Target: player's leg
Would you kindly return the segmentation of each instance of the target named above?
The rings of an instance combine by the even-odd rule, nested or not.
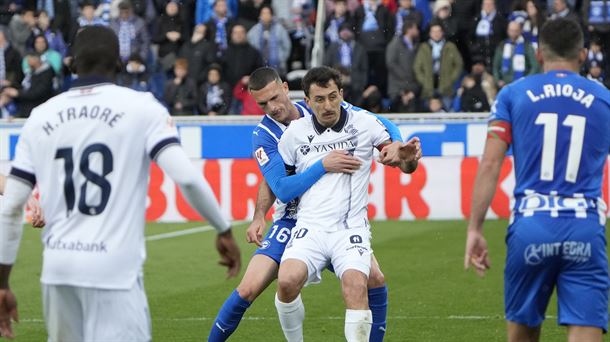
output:
[[[278,220],[273,223],[266,235],[261,247],[256,250],[239,285],[226,300],[220,309],[209,334],[208,341],[213,342],[226,341],[237,328],[245,312],[251,304],[277,277],[278,268],[287,243],[290,239],[291,231],[295,224],[295,220]]]
[[[250,261],[246,271],[239,285],[226,300],[220,309],[209,334],[208,341],[226,341],[237,328],[245,312],[251,304],[277,277],[278,265],[276,261],[266,255],[260,254],[255,254]]]
[[[285,250],[278,274],[278,288],[275,301],[281,326],[287,341],[303,341],[303,322],[305,315],[304,306],[301,299],[300,292],[303,286],[308,282],[319,282],[321,278],[321,271],[327,266],[327,259],[323,254],[324,238],[325,233],[296,227],[292,233],[292,237]]]
[[[372,318],[372,314],[369,306],[367,292],[367,284],[371,266],[370,235],[368,228],[362,228],[360,229],[353,229],[335,232],[330,239],[332,245],[331,249],[333,253],[331,261],[335,269],[336,275],[341,279],[342,291],[346,307],[345,326],[344,330],[346,339],[349,342],[355,341],[362,342],[368,342],[371,334]]]
[[[550,218],[533,216],[535,217],[519,217],[508,229],[507,242],[507,253],[504,282],[505,302],[505,313],[507,321],[508,341],[538,341],[540,334],[540,327],[544,319],[545,311],[553,291],[560,265],[559,248],[561,239],[555,230]]]
[[[508,342],[539,342],[540,337],[541,326],[533,327],[529,327],[526,325],[509,321],[507,322]]]
[[[597,327],[577,326],[568,326],[568,342],[603,342],[603,330]]]
[[[122,341],[149,342],[152,338],[152,330],[149,310],[142,278],[138,278],[130,290],[111,290],[88,288],[83,288],[83,309],[85,318],[84,337],[83,341]]]
[[[386,319],[387,315],[388,295],[387,287],[385,283],[385,278],[374,255],[371,255],[371,269],[368,281],[368,299],[369,307],[372,313],[373,324],[371,329],[370,342],[379,342],[383,340],[386,330]]]
[[[295,259],[286,259],[280,266],[278,277],[278,287],[275,299],[275,303],[279,319],[284,335],[288,342],[299,342],[303,341],[303,322],[305,314],[305,309],[299,293],[306,282],[308,273],[307,266],[303,261]]]
[[[78,292],[78,288],[70,286],[44,285],[43,283],[42,288],[43,309],[49,342],[70,341],[84,341],[83,329],[84,325],[83,312]]]
[[[591,217],[580,219],[564,219],[560,221],[566,221],[564,229],[570,232],[562,246],[563,267],[557,281],[558,313],[558,320],[559,324],[568,326],[568,341],[579,341],[595,342],[602,341],[603,332],[608,329],[608,291],[609,285],[608,264],[604,226],[600,224],[598,217]]]

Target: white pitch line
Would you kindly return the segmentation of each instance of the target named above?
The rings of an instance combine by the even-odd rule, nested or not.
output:
[[[408,316],[401,315],[397,316],[388,316],[386,320],[470,320],[474,321],[479,320],[503,320],[506,318],[502,315],[481,316],[477,315],[460,315],[438,316]],[[212,317],[194,317],[172,318],[153,318],[152,321],[212,321],[216,319]],[[241,320],[254,321],[260,321],[277,320],[277,316],[271,316],[267,317],[261,316],[246,316]],[[326,317],[307,317],[306,320],[344,320],[345,316],[328,316]],[[19,322],[28,323],[44,323],[44,320],[40,319],[23,319]],[[556,316],[546,316],[546,319],[556,319]]]
[[[147,241],[153,241],[167,239],[181,236],[195,234],[210,231],[216,229],[210,225],[206,225],[182,230],[159,234],[149,236],[144,239]],[[232,226],[238,225],[243,223],[247,221],[236,221],[232,222]]]

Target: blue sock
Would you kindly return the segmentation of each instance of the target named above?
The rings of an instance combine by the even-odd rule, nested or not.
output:
[[[220,310],[215,320],[209,335],[208,342],[226,341],[238,326],[245,312],[250,307],[251,303],[241,298],[237,290],[234,290],[224,303]]]
[[[382,342],[386,331],[386,321],[388,300],[387,302],[388,295],[387,288],[385,285],[381,287],[368,290],[369,307],[372,313],[373,322],[369,342]]]

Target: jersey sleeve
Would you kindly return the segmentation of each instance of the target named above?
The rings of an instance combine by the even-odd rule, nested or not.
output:
[[[16,148],[15,155],[10,172],[10,176],[27,184],[32,187],[34,187],[36,183],[34,153],[32,146],[36,145],[33,139],[34,137],[32,128],[34,124],[30,118],[24,126],[21,132]]]
[[[179,144],[178,132],[173,120],[165,108],[150,95],[151,99],[150,118],[149,126],[146,133],[146,150],[151,160],[155,160],[161,151],[170,145]]]
[[[288,174],[287,169],[293,170],[295,166],[294,152],[296,148],[290,134],[285,134],[280,140],[279,145],[271,146],[266,147],[269,152],[265,152],[264,156],[259,155],[262,148],[265,147],[260,144],[253,144],[254,153],[262,173],[274,194],[283,202],[286,203],[297,197],[301,196],[305,192],[326,173],[321,159],[303,172],[298,174]],[[265,134],[259,133],[261,137]]]
[[[379,120],[386,129],[392,141],[398,141],[403,142],[402,137],[399,128],[391,121],[383,116],[368,112],[372,115],[378,120]]]
[[[385,126],[376,116],[373,116],[373,122],[369,125],[368,129],[371,139],[373,146],[377,148],[382,147],[382,145],[390,141],[391,140],[390,135]]]
[[[512,143],[512,118],[510,114],[511,110],[510,95],[510,87],[508,86],[500,91],[492,107],[490,116],[488,122],[488,130],[487,139],[499,139],[505,142],[509,145]]]

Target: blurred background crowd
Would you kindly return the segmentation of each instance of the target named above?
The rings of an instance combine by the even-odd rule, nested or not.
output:
[[[344,76],[344,96],[347,101],[378,113],[465,112],[484,112],[489,110],[499,89],[519,78],[542,71],[535,57],[539,27],[547,20],[559,17],[570,17],[583,27],[589,52],[581,73],[610,87],[610,0],[258,0],[0,0],[0,109],[2,118],[27,117],[32,108],[71,86],[74,78],[69,68],[72,61],[70,45],[80,28],[90,25],[107,25],[118,35],[122,62],[117,83],[134,89],[151,92],[175,115],[222,115],[229,114],[260,115],[262,111],[247,93],[248,75],[263,64],[277,68],[288,82],[292,90],[300,89],[300,79],[311,65],[315,26],[323,25],[324,47],[323,64],[337,68]],[[325,1],[326,19],[316,24],[317,1]]]

